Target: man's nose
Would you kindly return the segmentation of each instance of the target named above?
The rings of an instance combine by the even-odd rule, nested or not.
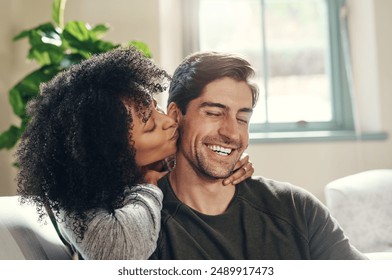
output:
[[[221,136],[223,136],[228,139],[238,141],[240,138],[240,131],[238,126],[238,122],[236,118],[227,116],[222,122],[219,127],[218,132]]]

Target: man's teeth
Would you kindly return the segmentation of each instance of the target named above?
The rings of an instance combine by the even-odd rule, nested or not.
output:
[[[209,150],[210,149],[216,153],[220,155],[226,156],[230,154],[232,151],[232,149],[228,148],[220,147],[222,146],[212,145],[208,145]]]

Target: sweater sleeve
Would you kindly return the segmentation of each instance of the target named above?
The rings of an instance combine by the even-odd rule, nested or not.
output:
[[[91,212],[91,218],[88,222],[88,228],[85,233],[83,239],[80,241],[68,225],[72,224],[73,220],[67,217],[64,223],[59,224],[60,230],[64,237],[84,259],[98,260],[147,259],[155,250],[160,228],[160,213],[162,205],[163,194],[159,188],[151,184],[135,186],[128,194],[124,206],[110,213],[103,209],[97,209]]]
[[[336,220],[331,216],[326,206],[324,205],[313,196],[309,194],[307,198],[307,201],[304,205],[304,210],[308,226],[308,235],[310,251],[312,259],[319,259],[323,260],[327,259],[338,260],[351,260],[368,259],[365,255],[357,250],[350,242],[347,236],[346,236]]]

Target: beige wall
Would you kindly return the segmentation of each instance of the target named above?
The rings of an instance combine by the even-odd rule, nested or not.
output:
[[[0,71],[0,131],[4,131],[12,124],[19,125],[19,119],[14,116],[8,102],[8,90],[25,75],[34,68],[33,64],[26,62],[25,57],[27,50],[27,42],[13,43],[11,38],[16,35],[21,30],[35,26],[50,19],[50,10],[45,8],[52,4],[50,0],[42,1],[18,1],[4,0],[0,2],[0,16],[1,20],[0,31],[0,54],[1,58]],[[14,151],[0,150],[0,195],[15,194],[15,187],[14,178],[17,170],[11,166],[13,161],[12,155]]]
[[[326,183],[336,178],[364,170],[378,168],[392,168],[392,141],[390,136],[387,141],[358,141],[252,144],[248,149],[255,167],[256,174],[294,183],[309,190],[324,201],[323,190]],[[392,46],[392,34],[388,31],[392,25],[392,20],[389,15],[392,11],[392,0],[371,0],[365,1],[349,0],[350,37],[353,56],[354,86],[361,115],[360,129],[367,131],[384,131],[392,135],[392,113],[390,109],[392,102],[392,57],[390,53]],[[144,41],[150,46],[158,63],[171,72],[181,59],[180,9],[178,5],[181,0],[117,0],[109,1],[67,0],[66,19],[77,19],[95,23],[107,22],[113,27],[106,38],[118,42],[136,39]],[[26,46],[20,43],[10,43],[5,40],[23,28],[29,28],[50,18],[51,0],[1,0],[0,5],[2,23],[0,27],[1,33],[0,53],[2,61],[0,68],[1,77],[0,112],[0,131],[6,129],[13,118],[5,94],[18,78],[27,73],[32,66],[25,63]],[[10,166],[10,152],[0,151],[0,195],[14,193],[15,185],[11,182],[15,172]]]
[[[11,43],[9,39],[11,31],[7,28],[11,18],[10,9],[11,11],[11,1],[4,2],[1,2],[0,13],[0,18],[2,19],[2,23],[0,26],[0,98],[0,132],[7,128],[12,120],[12,113],[11,109],[8,105],[8,99],[7,90],[11,85],[9,73],[11,72]],[[10,167],[11,156],[10,158],[11,151],[0,151],[0,194],[9,193],[13,193],[13,180],[14,172]]]

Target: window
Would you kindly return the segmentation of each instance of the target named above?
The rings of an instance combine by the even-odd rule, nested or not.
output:
[[[209,50],[235,52],[245,56],[256,69],[256,81],[260,90],[260,99],[253,115],[250,129],[250,133],[316,131],[354,131],[349,85],[345,69],[344,40],[344,27],[340,26],[339,13],[340,7],[344,1],[339,0],[193,0],[184,2],[184,26],[188,27],[184,33],[185,53],[189,53],[200,50]]]

